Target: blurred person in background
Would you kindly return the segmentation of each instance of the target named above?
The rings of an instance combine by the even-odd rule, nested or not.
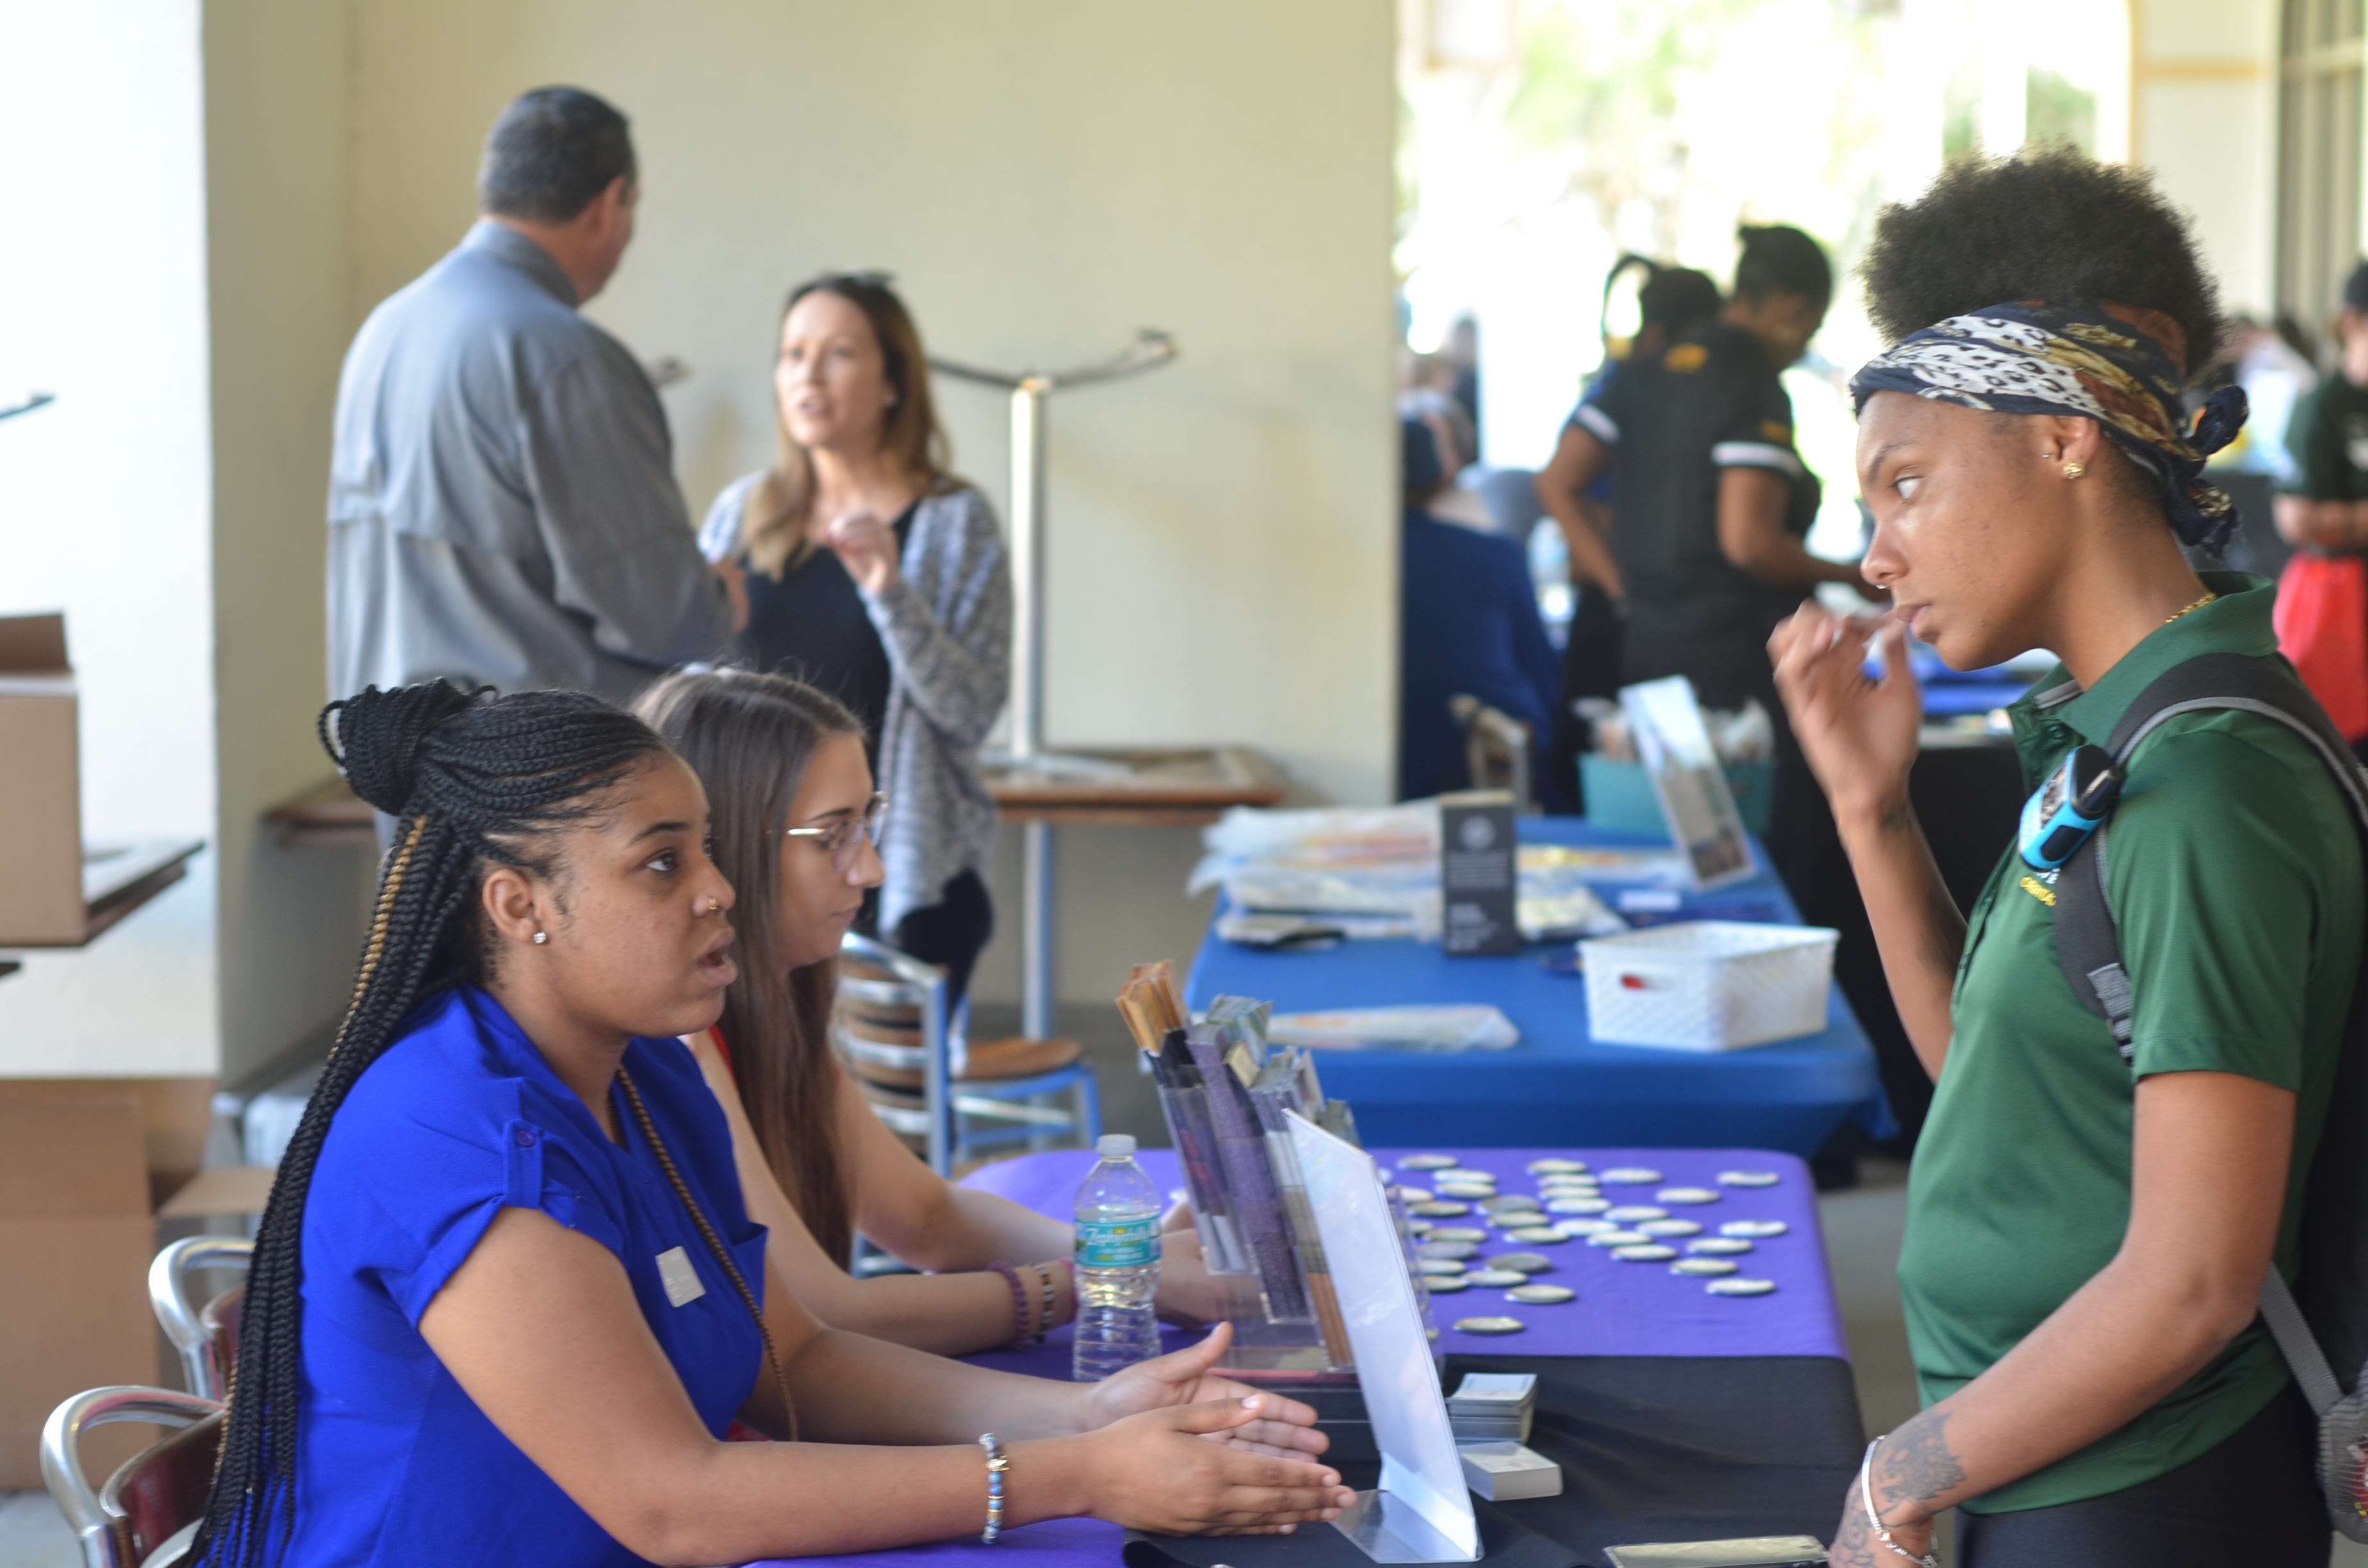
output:
[[[2293,662],[2354,749],[2368,756],[2368,563],[2362,559],[2368,547],[2368,262],[2361,263],[2347,280],[2337,326],[2340,355],[2335,370],[2296,403],[2285,437],[2293,470],[2275,502],[2277,533],[2298,551],[2279,577],[2276,627],[2282,652]]]
[[[1409,419],[1401,424],[1405,508],[1402,565],[1399,800],[1426,797],[1471,784],[1463,732],[1449,710],[1451,699],[1467,694],[1530,727],[1533,765],[1543,760],[1535,739],[1545,734],[1556,682],[1555,655],[1543,628],[1524,548],[1512,540],[1440,519],[1428,511],[1445,481],[1436,435],[1424,421]]]
[[[736,653],[754,670],[799,679],[843,703],[860,722],[880,788],[893,803],[879,847],[886,876],[859,928],[948,971],[949,1005],[959,999],[994,927],[988,878],[996,834],[996,809],[978,771],[977,752],[1008,698],[1012,600],[1007,559],[994,513],[979,492],[949,472],[945,438],[934,414],[927,357],[909,312],[881,274],[819,276],[791,292],[783,314],[775,372],[780,453],[774,465],[729,484],[713,502],[699,538],[709,559],[745,576],[748,612]]]
[[[1815,557],[1804,544],[1819,506],[1820,485],[1794,448],[1792,405],[1780,376],[1801,357],[1822,323],[1833,291],[1830,263],[1818,243],[1794,227],[1744,225],[1732,296],[1714,319],[1696,325],[1655,357],[1633,354],[1599,397],[1582,406],[1566,430],[1553,474],[1560,493],[1583,492],[1608,471],[1613,478],[1612,551],[1626,612],[1619,679],[1622,685],[1684,675],[1705,709],[1737,710],[1755,699],[1772,720],[1776,756],[1766,848],[1805,924],[1837,928],[1836,977],[1869,1035],[1904,1142],[1918,1131],[1932,1089],[1893,1006],[1872,932],[1828,809],[1782,714],[1766,647],[1771,631],[1822,583],[1846,583],[1873,599],[1854,564]],[[1854,1180],[1856,1129],[1846,1129],[1814,1165],[1822,1183]]]
[[[1624,614],[1616,563],[1611,555],[1612,479],[1608,466],[1586,487],[1572,483],[1575,468],[1585,458],[1585,445],[1573,435],[1586,430],[1585,417],[1632,358],[1653,358],[1699,324],[1717,315],[1722,302],[1714,281],[1695,269],[1660,266],[1640,256],[1624,257],[1605,283],[1607,300],[1623,271],[1641,267],[1646,277],[1636,296],[1641,324],[1621,354],[1607,353],[1565,427],[1552,461],[1535,479],[1536,499],[1558,525],[1568,551],[1575,597],[1546,766],[1559,783],[1577,790],[1577,756],[1589,746],[1588,725],[1573,706],[1581,698],[1613,698],[1621,683],[1621,635]]]
[[[578,312],[613,276],[634,233],[637,168],[625,116],[588,92],[552,86],[526,94],[505,108],[487,136],[479,176],[479,219],[458,247],[371,312],[347,353],[337,397],[328,509],[327,626],[331,696],[448,677],[465,688],[578,688],[623,702],[669,666],[712,656],[733,634],[733,601],[698,552],[674,472],[667,419],[650,379],[625,347]]]

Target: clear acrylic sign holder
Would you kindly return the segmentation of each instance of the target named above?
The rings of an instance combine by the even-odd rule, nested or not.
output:
[[[1330,1265],[1383,1469],[1378,1489],[1362,1493],[1334,1526],[1375,1562],[1393,1563],[1470,1562],[1481,1559],[1476,1522],[1440,1386],[1439,1372],[1380,1170],[1371,1156],[1291,1111],[1290,1132],[1325,1253]]]

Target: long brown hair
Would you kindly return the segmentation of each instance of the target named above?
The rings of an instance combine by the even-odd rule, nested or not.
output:
[[[779,951],[774,918],[780,830],[814,751],[832,736],[863,733],[859,721],[838,702],[807,685],[781,676],[723,670],[675,673],[655,684],[634,710],[695,770],[709,796],[714,859],[738,894],[733,915],[741,973],[728,990],[719,1028],[728,1046],[738,1093],[767,1163],[818,1245],[843,1267],[850,1262],[853,1234],[851,1201],[836,1140],[838,1077],[829,1039],[837,970],[836,959],[788,971],[771,956]]]
[[[895,399],[885,414],[882,448],[926,494],[943,494],[962,487],[951,475],[948,443],[935,414],[927,358],[914,319],[882,273],[825,273],[801,284],[787,298],[776,334],[776,346],[791,312],[810,294],[829,293],[853,303],[865,314],[882,354],[884,373]],[[785,412],[779,407],[776,380],[778,460],[750,494],[744,513],[739,543],[757,570],[777,578],[804,553],[814,485],[812,454],[791,436]]]

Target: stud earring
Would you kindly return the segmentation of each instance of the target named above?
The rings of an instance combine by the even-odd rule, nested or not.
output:
[[[2064,478],[2067,480],[2077,480],[2085,474],[2085,465],[2076,460],[2064,463],[2062,470]]]
[[[543,945],[547,943],[547,933],[541,930],[537,930],[533,935],[531,940],[536,945]]]

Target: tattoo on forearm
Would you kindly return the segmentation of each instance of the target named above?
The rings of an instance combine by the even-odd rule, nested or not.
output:
[[[1886,808],[1880,820],[1881,830],[1888,834],[1897,834],[1908,831],[1917,825],[1912,804],[1908,797],[1903,796]]]
[[[1926,1505],[1965,1482],[1964,1470],[1945,1441],[1946,1413],[1936,1409],[1924,1412],[1893,1432],[1877,1452],[1881,1462],[1876,1476],[1878,1495],[1887,1502],[1908,1498]]]
[[[1928,964],[1952,979],[1964,951],[1964,916],[1935,869],[1928,887],[1926,926],[1929,944],[1924,956]]]

